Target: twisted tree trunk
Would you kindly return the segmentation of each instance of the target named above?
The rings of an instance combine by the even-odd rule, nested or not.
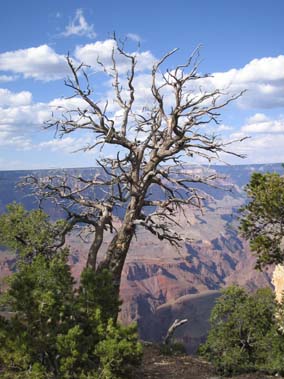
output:
[[[118,297],[121,279],[122,272],[129,248],[133,237],[135,232],[135,222],[140,216],[142,205],[143,200],[141,196],[133,196],[131,199],[126,211],[123,221],[121,226],[109,244],[104,259],[99,263],[97,267],[92,267],[96,272],[100,272],[105,269],[109,270],[111,272],[113,280],[113,284],[117,292]],[[90,262],[92,261],[90,258]]]

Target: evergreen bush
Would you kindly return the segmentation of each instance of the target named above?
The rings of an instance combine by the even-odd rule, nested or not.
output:
[[[143,348],[137,339],[136,326],[120,326],[114,318],[120,306],[120,302],[113,287],[110,273],[106,270],[98,274],[87,268],[82,272],[79,289],[76,287],[67,262],[69,252],[66,248],[44,254],[45,235],[51,242],[54,235],[54,226],[49,224],[46,215],[40,211],[25,212],[21,206],[14,204],[9,207],[8,213],[0,217],[0,242],[18,251],[17,270],[9,279],[8,288],[4,293],[0,293],[0,301],[3,309],[12,312],[11,319],[0,318],[0,362],[1,378],[19,379],[124,379],[129,377],[133,366],[140,363]],[[30,239],[34,241],[32,249],[17,238],[20,234],[25,241]],[[14,221],[15,229],[7,232],[9,227]],[[35,222],[39,223],[39,235],[35,237],[37,233]],[[20,225],[25,222],[27,223],[23,230]],[[58,228],[60,221],[54,225]]]
[[[199,349],[199,353],[214,364],[218,372],[225,375],[229,375],[244,372],[259,370],[271,373],[284,373],[284,336],[279,327],[280,319],[276,317],[279,312],[278,305],[275,300],[273,292],[268,288],[260,289],[253,294],[249,294],[242,288],[235,286],[231,286],[223,291],[223,295],[218,299],[212,311],[210,319],[211,327],[207,340]]]

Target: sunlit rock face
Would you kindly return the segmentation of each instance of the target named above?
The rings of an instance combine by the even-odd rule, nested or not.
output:
[[[275,268],[273,273],[272,280],[273,286],[274,284],[276,299],[277,301],[281,303],[284,289],[284,265],[278,264]]]
[[[281,303],[283,299],[284,283],[284,265],[280,264],[278,264],[275,268],[273,273],[272,276],[272,283],[274,286],[275,295],[276,299],[279,303]],[[284,333],[283,314],[281,311],[277,311],[276,316],[278,323],[279,331],[283,332],[281,333],[283,334]]]
[[[282,300],[284,288],[284,265],[282,264],[278,264],[275,268],[272,277],[272,284],[274,285],[275,291],[276,300],[279,302],[283,301]],[[283,254],[284,252],[284,237],[283,237],[280,244],[280,248]]]

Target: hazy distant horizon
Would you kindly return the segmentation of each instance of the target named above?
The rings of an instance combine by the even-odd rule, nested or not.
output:
[[[43,171],[64,170],[88,170],[93,169],[100,168],[100,166],[89,166],[81,167],[77,166],[79,167],[59,167],[41,168],[19,169],[1,169],[0,167],[0,175],[1,173],[2,172],[26,172]],[[185,164],[182,166],[201,167],[213,167],[211,168],[220,167],[234,167],[243,166],[241,167],[248,166],[275,166],[279,165],[280,166],[284,164],[284,162],[272,162],[270,163],[251,163],[229,164],[212,164],[208,165],[204,164],[190,164],[192,163]]]

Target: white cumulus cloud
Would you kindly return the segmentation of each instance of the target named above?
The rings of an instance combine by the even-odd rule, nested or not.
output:
[[[52,48],[47,45],[42,45],[40,46],[6,52],[0,54],[0,71],[15,72],[13,73],[21,74],[26,78],[33,78],[38,80],[47,81],[60,79],[66,76],[69,72],[65,57],[56,53]]]
[[[79,109],[84,110],[89,105],[84,100],[78,97],[74,97],[72,98],[56,98],[49,102],[50,107],[53,111],[58,109],[58,110],[63,112],[66,111],[74,110]]]
[[[46,103],[35,103],[35,104],[16,106],[11,107],[7,108],[0,108],[0,125],[6,124],[7,125],[42,125],[46,120],[50,118],[51,110]]]
[[[242,127],[241,131],[245,133],[284,133],[284,118],[272,119],[268,118],[267,116],[263,114],[258,113],[253,116],[249,118],[247,124]]]
[[[30,104],[32,100],[32,96],[31,92],[27,91],[23,91],[16,93],[4,88],[0,88],[0,108],[3,108],[13,106],[21,106],[28,105]]]
[[[72,137],[67,137],[63,139],[54,139],[47,141],[41,142],[38,146],[39,149],[46,149],[53,152],[58,151],[69,152],[69,153],[75,150],[76,148],[76,140]]]
[[[263,163],[280,162],[284,162],[284,152],[283,148],[284,144],[284,133],[280,134],[266,133],[268,134],[257,134],[238,145],[234,145],[234,151],[237,152],[246,154],[247,157],[248,158],[241,163]]]
[[[112,55],[114,51],[116,63],[117,68],[120,73],[124,73],[128,71],[130,67],[130,63],[127,58],[118,53],[117,48],[117,44],[115,40],[111,39],[108,39],[104,41],[97,41],[94,43],[87,44],[82,46],[78,46],[75,50],[75,57],[80,61],[86,64],[91,66],[97,70],[102,70],[102,67],[98,63],[98,59],[109,70],[112,66]],[[141,52],[133,52],[128,54],[135,55],[137,60],[136,71],[143,71],[152,68],[153,63],[155,62],[155,58],[150,51],[145,51]]]
[[[39,151],[44,150],[53,152],[57,151],[65,153],[69,153],[80,149],[94,142],[92,136],[76,137],[67,136],[66,138],[58,139],[53,139],[54,130],[50,133],[43,131],[44,123],[52,118],[53,113],[56,117],[60,118],[62,113],[79,108],[86,107],[86,103],[82,99],[74,98],[65,99],[63,98],[56,98],[47,103],[40,102],[36,103],[32,103],[32,96],[30,92],[26,91],[15,93],[5,89],[0,89],[0,148],[6,147],[13,148],[18,151],[20,150],[24,151],[28,150]],[[41,139],[45,137],[47,141],[35,142],[38,137]],[[76,118],[76,114],[73,116]]]
[[[231,91],[238,92],[246,89],[246,93],[237,101],[243,108],[261,108],[266,109],[284,106],[284,55],[280,55],[276,57],[266,57],[259,59],[255,59],[251,61],[243,67],[239,69],[232,69],[226,72],[221,72],[213,73],[211,78],[204,79],[203,84],[208,87],[215,88],[227,89]]]
[[[12,134],[6,131],[1,129],[1,124],[0,127],[0,147],[9,147],[14,149],[23,151],[30,150],[32,147],[32,142],[30,138],[23,136],[12,135]]]
[[[95,38],[96,36],[93,25],[88,23],[85,18],[82,9],[77,9],[74,17],[71,21],[66,27],[63,33],[62,34],[63,36],[68,37],[73,35],[80,36],[85,36],[89,38]]]

